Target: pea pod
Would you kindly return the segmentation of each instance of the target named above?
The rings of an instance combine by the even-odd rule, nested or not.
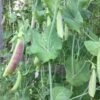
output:
[[[13,91],[17,90],[20,85],[22,77],[20,71],[18,71],[17,74],[17,79],[14,85],[11,90],[12,91]]]
[[[57,16],[57,21],[56,26],[57,24],[56,28],[57,26],[57,33],[60,38],[63,39],[64,35],[63,25],[62,16],[60,11],[58,11]]]
[[[33,62],[35,66],[39,66],[40,65],[40,61],[38,57],[37,56],[34,58],[34,62]]]
[[[38,78],[40,69],[40,66],[36,66],[36,67],[35,71],[36,69],[35,75],[35,79]]]
[[[50,16],[47,16],[47,25],[48,27],[51,23],[51,19]]]
[[[98,49],[97,60],[97,73],[99,81],[100,84],[100,49]]]
[[[65,40],[67,40],[69,35],[68,28],[66,24],[65,26],[64,37]]]
[[[91,97],[94,97],[96,90],[96,73],[94,64],[92,64],[92,71],[91,76],[89,82],[88,92]]]
[[[21,36],[20,39],[19,37],[15,48],[12,56],[10,61],[5,70],[3,75],[4,77],[9,75],[10,74],[14,72],[18,64],[22,57],[24,48],[23,38]]]

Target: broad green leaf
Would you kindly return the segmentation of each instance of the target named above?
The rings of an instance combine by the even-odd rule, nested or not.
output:
[[[92,55],[97,56],[98,52],[98,48],[100,48],[100,42],[96,41],[85,41],[84,43],[86,48]]]
[[[73,67],[74,67],[73,71],[74,69],[74,75],[72,71],[71,58],[69,58],[66,62],[66,74],[67,72],[66,77],[66,81],[70,83],[70,84],[74,86],[78,86],[82,85],[86,82],[88,81],[89,77],[89,64],[86,63],[84,59],[78,60],[74,59],[74,63],[73,61],[74,65]]]
[[[53,100],[69,100],[72,94],[72,92],[68,89],[62,86],[57,86],[53,88]]]
[[[32,44],[30,48],[31,52],[32,53],[36,55],[41,61],[46,62],[50,60],[51,59],[55,59],[57,56],[59,52],[59,51],[62,47],[62,42],[60,38],[58,37],[56,32],[54,30],[53,33],[50,34],[49,30],[48,30],[43,33],[38,33],[38,32],[34,30],[32,34]]]
[[[65,22],[70,28],[71,29],[76,31],[80,33],[80,29],[82,22],[83,24],[83,19],[78,8],[78,0],[68,0],[67,2],[67,6],[63,12],[63,17]]]

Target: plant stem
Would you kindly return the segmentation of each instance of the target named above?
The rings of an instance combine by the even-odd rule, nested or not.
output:
[[[42,88],[42,93],[44,93],[44,78],[43,80],[44,76],[44,66],[42,66],[41,69],[41,88],[42,86],[41,90]],[[45,98],[43,98],[42,94],[40,97],[42,98],[39,100],[43,100],[41,99],[45,100]]]
[[[49,69],[49,78],[50,90],[50,100],[53,100],[52,93],[52,78],[51,67],[51,63],[49,61],[48,65]]]
[[[72,50],[71,55],[72,53],[71,61],[71,65],[72,75],[73,77],[75,73],[74,72],[74,48],[75,38],[75,34],[73,37],[72,46]],[[73,86],[71,86],[71,92],[73,90]]]
[[[71,99],[69,100],[73,100],[80,97],[88,94],[88,92],[84,93],[75,97],[74,97]]]
[[[51,44],[50,43],[50,39],[52,32],[53,34],[53,29],[56,21],[57,9],[58,8],[57,4],[58,0],[56,2],[56,6],[54,12],[53,20],[51,24],[50,32],[48,37],[50,38],[48,38],[49,44],[49,48]]]
[[[75,99],[80,98],[88,94],[87,89],[89,88],[86,88],[84,92],[84,93],[81,94],[70,99],[70,100],[74,100]],[[97,91],[100,87],[100,86],[96,88]]]
[[[88,90],[88,86],[83,92],[83,94],[87,92]],[[83,100],[82,99],[84,95],[80,97],[79,100]]]
[[[72,49],[72,57],[71,61],[72,67],[72,74],[74,77],[74,49],[75,39],[75,35],[73,36]]]
[[[42,91],[43,92],[44,83],[43,80],[43,69],[42,71],[43,67],[42,66],[41,71],[41,79]]]

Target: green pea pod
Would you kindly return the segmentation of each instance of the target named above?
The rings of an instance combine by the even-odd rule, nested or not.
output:
[[[92,66],[92,71],[89,83],[88,92],[91,97],[94,97],[96,90],[96,72],[94,67],[95,67],[93,63]]]
[[[100,49],[98,50],[97,61],[97,73],[99,81],[100,84]]]
[[[36,66],[35,73],[35,79],[38,78],[40,69],[40,66]]]
[[[69,35],[68,28],[66,24],[65,26],[64,37],[65,40],[67,40]]]
[[[40,63],[39,58],[37,56],[34,58],[34,62],[33,62],[35,66],[38,66]]]
[[[36,17],[32,16],[31,24],[31,28],[34,28],[35,26],[35,18]]]
[[[51,19],[50,16],[47,16],[47,25],[48,27],[51,23]]]
[[[11,49],[10,52],[13,52],[15,47],[15,43],[12,43]]]
[[[57,26],[57,33],[60,38],[63,39],[64,35],[63,25],[62,16],[60,11],[58,11],[57,16],[57,21],[56,26],[57,24],[56,28]]]
[[[21,76],[21,72],[19,70],[17,73],[17,79],[14,85],[11,90],[12,91],[13,91],[17,90],[20,85],[22,77]]]

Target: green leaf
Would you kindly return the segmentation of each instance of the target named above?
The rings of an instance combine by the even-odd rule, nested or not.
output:
[[[68,89],[62,86],[57,86],[53,88],[53,100],[69,100],[72,94],[72,92]]]
[[[69,58],[66,62],[66,71],[67,75],[66,73],[66,79],[70,84],[74,86],[78,86],[83,85],[83,83],[87,82],[89,78],[89,64],[86,63],[84,59],[78,60],[74,59],[74,63],[73,61],[74,65],[73,67],[74,67],[73,71],[74,69],[74,75],[72,71],[71,58]]]
[[[96,41],[85,41],[84,43],[86,48],[92,55],[97,56],[98,52],[98,48],[100,48],[100,42]]]
[[[67,6],[63,12],[63,17],[65,22],[70,28],[71,29],[77,31],[79,33],[80,33],[80,29],[82,22],[83,24],[83,19],[78,8],[78,0],[68,0],[67,2]]]
[[[38,32],[34,30],[32,34],[32,44],[30,48],[31,52],[32,53],[36,55],[42,62],[46,62],[50,60],[51,59],[55,59],[57,56],[59,52],[59,51],[62,47],[62,42],[60,38],[58,37],[56,32],[54,30],[53,33],[50,34],[49,30],[48,30],[43,33],[38,33]]]

